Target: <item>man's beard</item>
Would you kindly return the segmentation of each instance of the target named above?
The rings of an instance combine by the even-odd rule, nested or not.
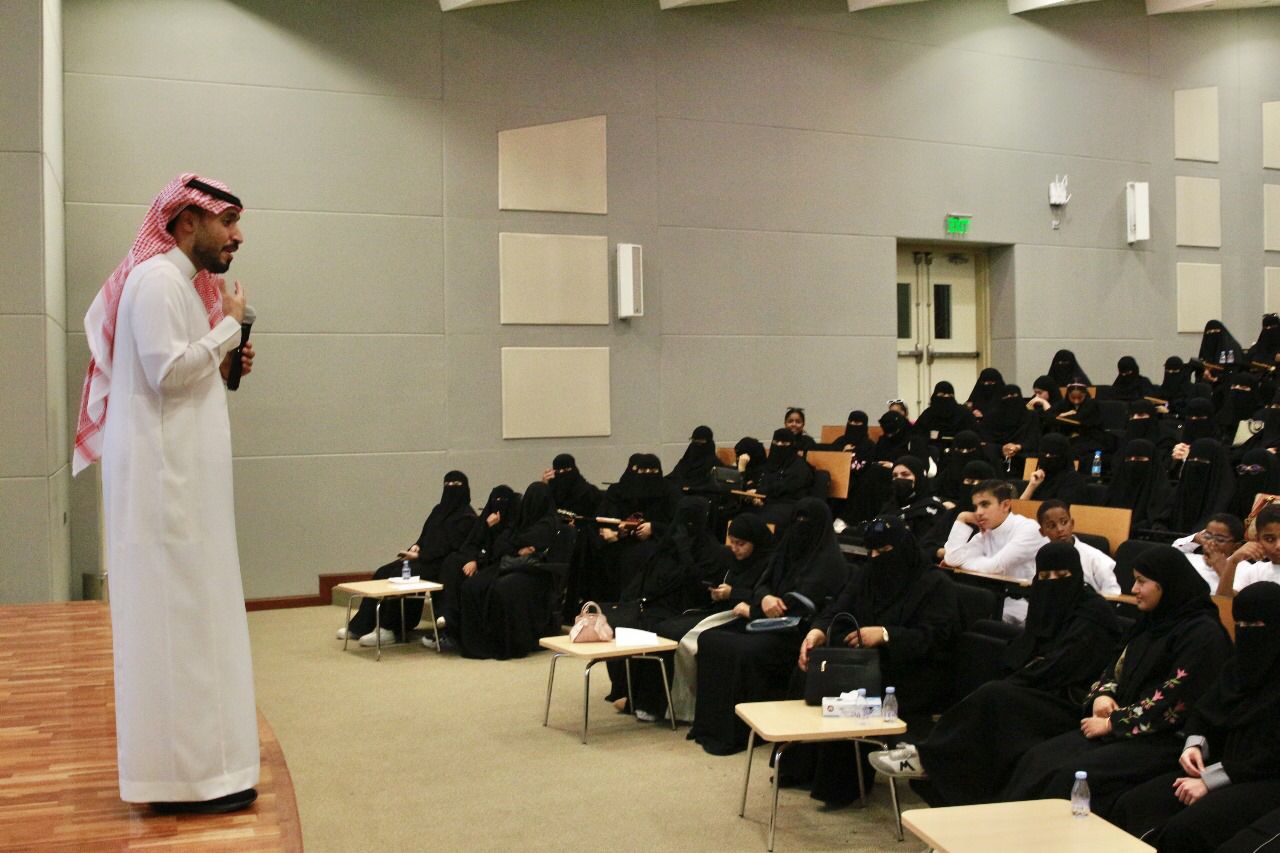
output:
[[[210,245],[197,240],[192,249],[193,259],[199,268],[215,274],[225,273],[230,267],[230,260],[223,261],[221,257],[224,245]]]

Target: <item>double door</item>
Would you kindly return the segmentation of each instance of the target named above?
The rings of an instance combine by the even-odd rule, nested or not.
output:
[[[971,391],[984,362],[985,330],[985,253],[970,248],[899,246],[898,255],[897,299],[898,395],[908,405],[912,420],[927,406],[934,386],[939,381],[950,381],[955,388],[957,400],[963,402]]]

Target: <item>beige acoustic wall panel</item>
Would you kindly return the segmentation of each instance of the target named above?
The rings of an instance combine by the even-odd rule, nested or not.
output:
[[[608,237],[547,234],[499,233],[501,306],[500,313],[502,324],[552,324],[605,325],[609,324],[609,267]]]
[[[597,214],[607,214],[607,136],[605,115],[502,131],[498,133],[499,156],[499,207],[505,210],[529,210]]]
[[[503,347],[502,352],[503,439],[604,436],[611,435],[610,378],[610,352],[608,348],[539,347]]]
[[[1265,184],[1263,188],[1264,194],[1264,248],[1268,251],[1280,251],[1280,184]]]
[[[1219,264],[1177,263],[1177,332],[1201,332],[1208,321],[1221,318],[1221,268]]]
[[[1263,121],[1263,167],[1270,169],[1280,169],[1280,101],[1267,102],[1262,105]]]
[[[1264,311],[1268,313],[1280,313],[1280,267],[1266,267],[1264,275]]]
[[[1219,115],[1217,87],[1204,87],[1195,89],[1175,90],[1174,95],[1174,137],[1175,159],[1214,162],[1219,162]]]
[[[1219,179],[1177,176],[1175,192],[1176,218],[1176,243],[1180,246],[1220,248],[1221,241],[1220,184]]]

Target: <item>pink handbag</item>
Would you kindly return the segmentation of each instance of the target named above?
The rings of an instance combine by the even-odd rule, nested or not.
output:
[[[593,601],[588,601],[583,606],[581,611],[575,618],[574,624],[569,632],[569,636],[572,642],[607,642],[613,639],[614,633],[599,605]]]

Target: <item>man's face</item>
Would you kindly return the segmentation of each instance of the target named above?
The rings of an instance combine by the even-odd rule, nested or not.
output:
[[[988,531],[995,529],[1003,523],[1011,510],[1011,503],[1007,501],[999,501],[991,492],[980,492],[973,495],[974,513],[977,523],[981,530]]]
[[[196,216],[194,239],[192,249],[192,259],[199,268],[217,274],[223,273],[228,270],[235,252],[244,240],[239,227],[240,214],[236,209],[230,208],[219,215],[205,214]]]
[[[1053,542],[1071,542],[1074,530],[1074,523],[1073,519],[1067,510],[1055,507],[1045,512],[1041,520],[1041,534]]]

